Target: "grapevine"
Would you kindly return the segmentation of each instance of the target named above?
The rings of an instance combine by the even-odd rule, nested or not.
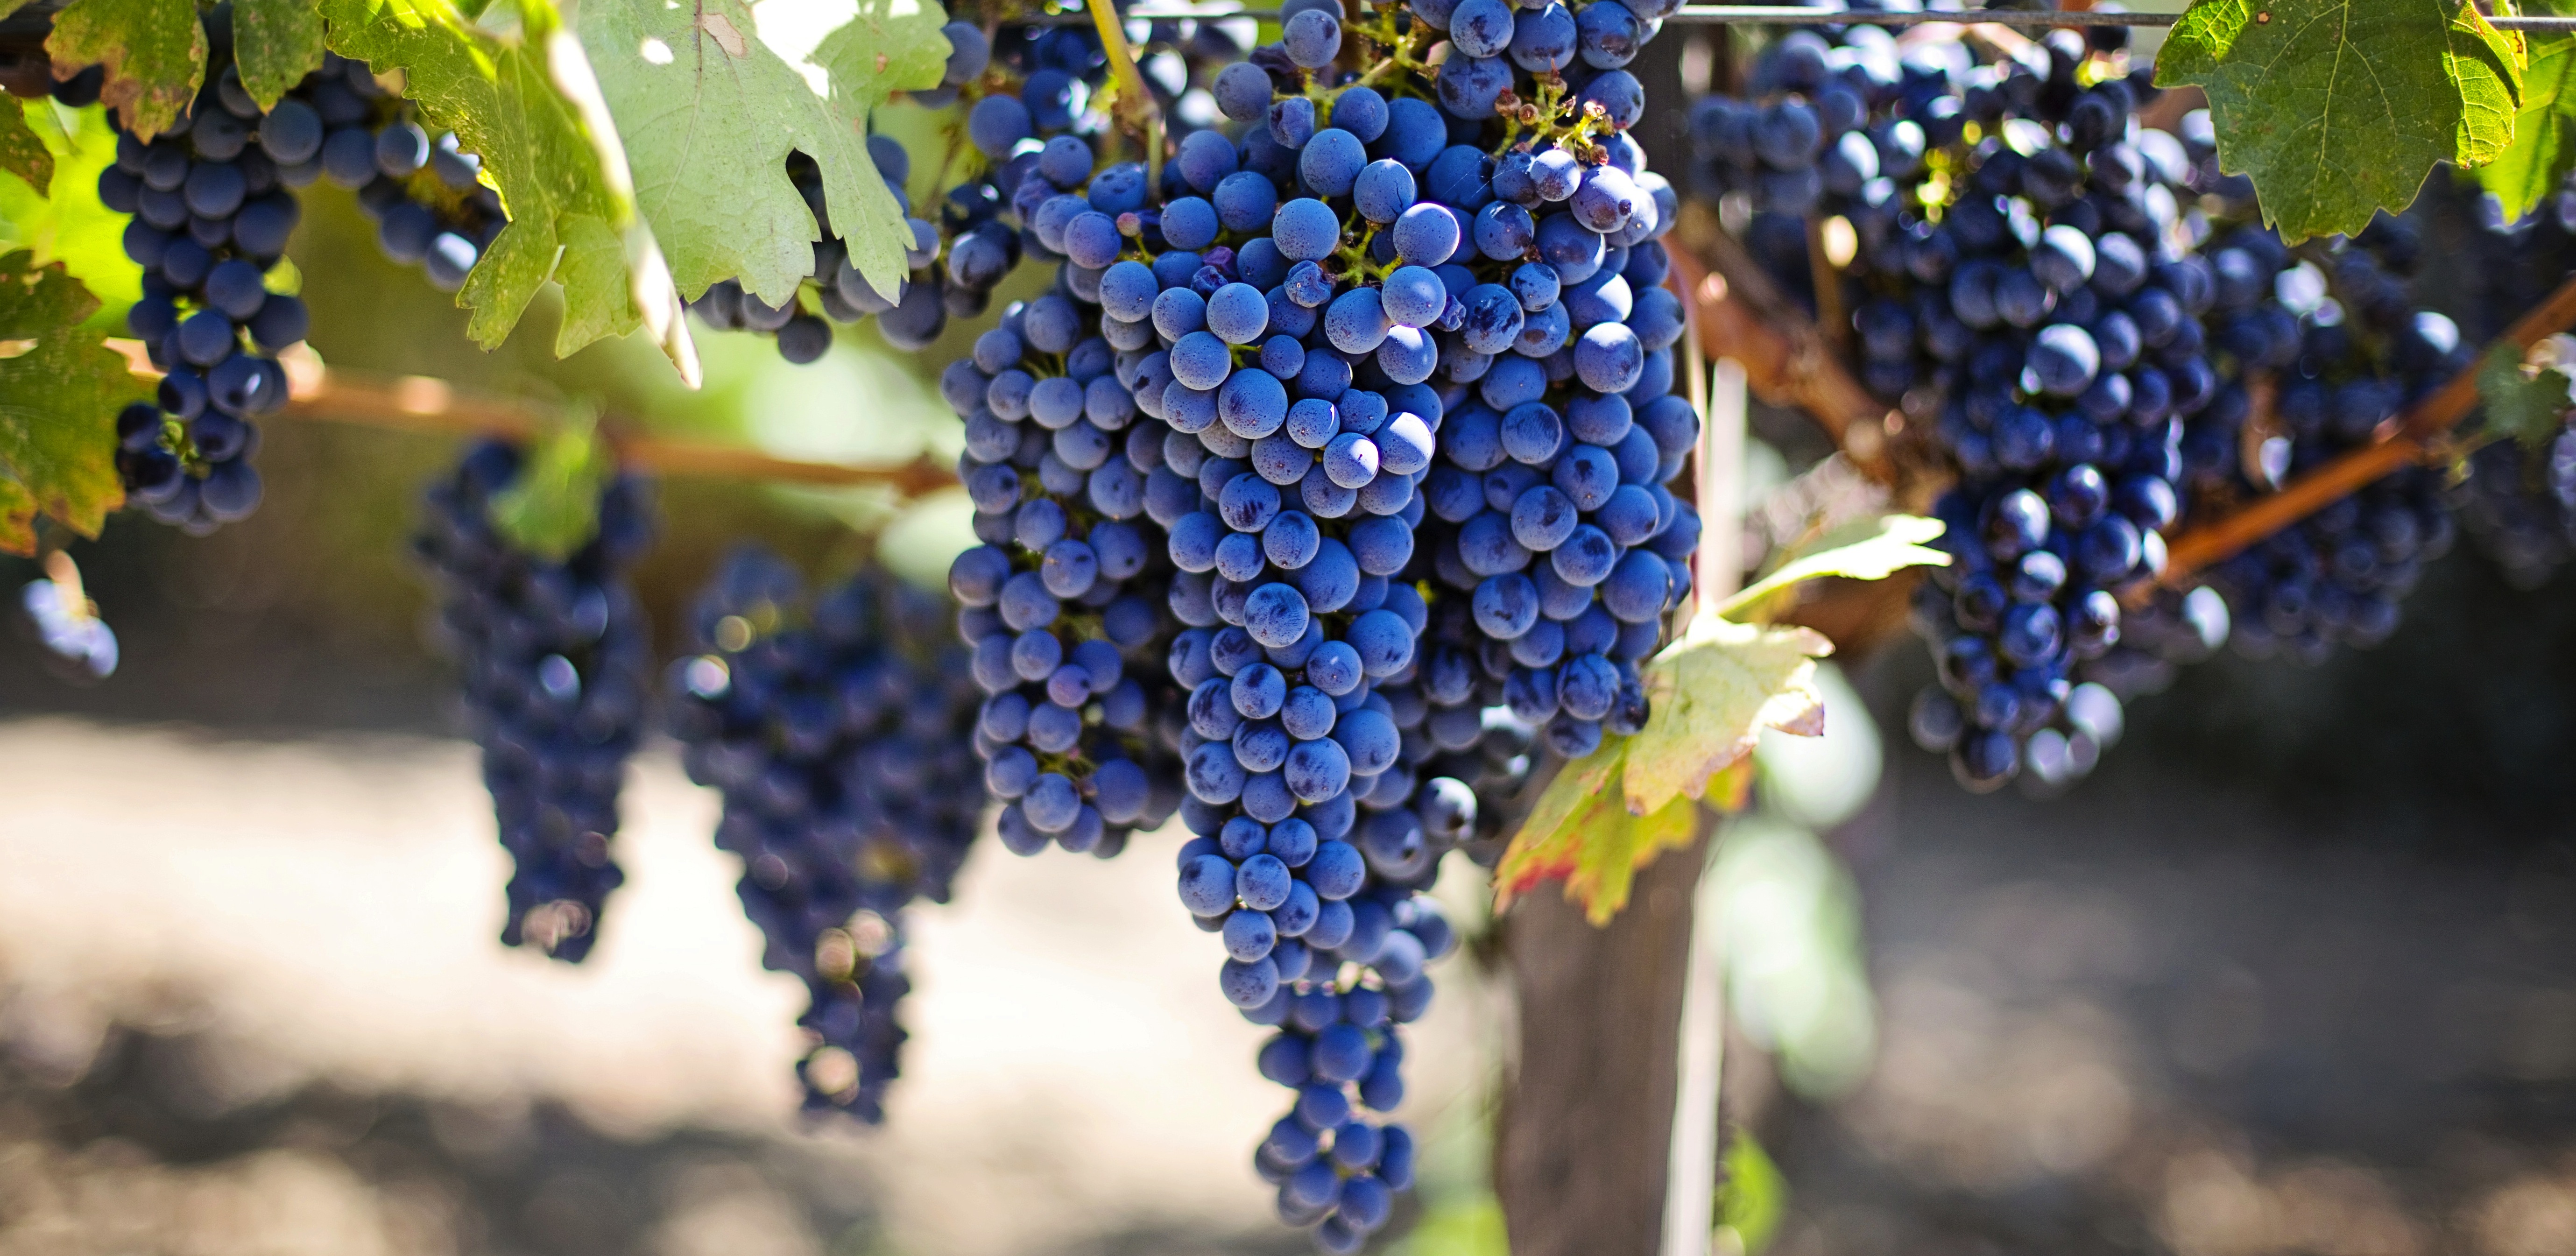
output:
[[[906,1040],[910,918],[946,900],[985,826],[1016,857],[1171,860],[1180,903],[1207,942],[1217,993],[1265,1031],[1252,1067],[1289,1093],[1267,1130],[1245,1130],[1276,1211],[1326,1252],[1355,1252],[1387,1229],[1417,1175],[1405,1101],[1408,1028],[1435,1000],[1431,967],[1467,941],[1430,894],[1443,874],[1563,878],[1599,917],[1617,911],[1630,873],[1721,801],[1763,726],[1812,732],[1814,635],[1768,622],[1816,574],[1877,578],[1929,563],[1907,603],[1939,679],[1915,698],[1912,739],[1981,791],[2072,789],[2118,738],[2128,707],[2220,646],[2308,664],[2371,646],[2464,528],[2522,583],[2576,554],[2576,213],[2558,128],[2513,129],[2533,48],[2576,39],[2576,23],[2462,8],[2372,15],[2367,34],[2204,3],[2181,15],[1685,6],[1676,0],[1296,0],[1253,15],[1145,4],[1048,10],[1007,0],[871,16],[803,51],[746,36],[748,7],[701,5],[684,34],[610,5],[515,25],[429,2],[411,21],[336,0],[131,16],[113,53],[84,1],[40,14],[57,79],[18,85],[0,137],[10,175],[53,198],[90,196],[122,226],[141,296],[99,321],[81,283],[41,248],[0,257],[0,302],[52,300],[0,368],[66,436],[37,454],[0,443],[0,544],[49,556],[21,601],[44,646],[80,677],[115,671],[117,643],[60,546],[122,503],[196,536],[252,515],[262,499],[259,422],[336,417],[484,437],[429,491],[415,545],[513,869],[501,940],[582,962],[602,935],[628,760],[658,719],[723,807],[714,837],[774,969],[804,986],[798,1075],[806,1112],[880,1122]],[[698,331],[763,337],[808,366],[851,337],[922,357],[963,451],[950,467],[818,464],[321,366],[289,261],[307,196],[351,192],[379,247],[468,310],[487,348],[546,282],[563,289],[557,350],[644,329],[693,385]],[[972,508],[942,592],[879,571],[806,570],[744,545],[711,576],[660,660],[631,581],[652,544],[649,476],[879,485],[915,497],[955,487]],[[1765,397],[1811,411],[1843,449],[1843,466],[1932,520],[1814,557],[1731,599],[1698,555],[1730,543],[1733,466],[1711,466],[1695,348],[1737,359]],[[2274,67],[2365,56],[2412,103],[2298,151],[2273,140],[2288,92],[2260,82]],[[1785,24],[1697,101],[1648,100],[1648,49],[1670,23]],[[37,123],[103,110],[114,161],[88,187],[46,189],[52,155]],[[2428,273],[2439,224],[2469,218],[2474,279]],[[1636,138],[1651,110],[1686,114],[1687,151],[1654,154]],[[2132,53],[2129,26],[2170,27],[2156,65]],[[727,154],[740,187],[688,175]]]

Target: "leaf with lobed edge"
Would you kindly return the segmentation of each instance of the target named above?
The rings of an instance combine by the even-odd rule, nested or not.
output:
[[[46,46],[57,78],[66,78],[93,64],[105,66],[106,74],[99,102],[120,115],[127,129],[146,141],[172,125],[191,105],[204,81],[210,47],[195,5],[188,0],[75,0],[56,15]]]
[[[468,334],[487,350],[504,341],[548,279],[563,283],[566,310],[555,348],[559,357],[601,338],[647,327],[691,387],[699,381],[696,356],[652,235],[634,214],[630,179],[580,46],[543,0],[518,4],[521,29],[507,38],[476,28],[442,0],[321,0],[332,50],[381,70],[402,69],[406,93],[431,129],[454,130],[461,148],[481,157],[483,177],[500,195],[510,221],[468,276],[457,302],[469,311]]]
[[[1605,923],[1624,906],[1635,870],[1663,851],[1689,845],[1700,801],[1727,811],[1744,805],[1751,780],[1751,753],[1765,728],[1814,737],[1823,733],[1824,703],[1815,678],[1817,660],[1832,653],[1832,642],[1810,629],[1735,622],[1724,617],[1804,581],[1834,576],[1873,581],[1910,567],[1949,564],[1950,555],[1926,546],[1945,530],[1937,519],[1891,515],[1878,520],[1874,536],[1796,559],[1698,617],[1683,637],[1650,660],[1644,670],[1652,708],[1646,727],[1634,736],[1610,738],[1591,756],[1567,764],[1543,792],[1497,866],[1497,911],[1545,880],[1563,879],[1568,899],[1582,903],[1594,924]]]
[[[592,0],[581,10],[580,35],[634,174],[637,206],[662,243],[679,291],[694,294],[727,277],[773,306],[793,301],[800,280],[812,272],[819,223],[784,170],[791,149],[812,157],[821,173],[826,215],[856,268],[882,293],[899,293],[912,240],[903,212],[875,170],[866,146],[867,114],[892,91],[937,85],[949,50],[936,5],[913,6],[904,15],[865,11],[827,34],[817,27],[838,15],[818,0],[769,0],[755,9],[741,0],[704,0],[687,8],[648,0]],[[800,43],[818,56],[804,62]]]
[[[2570,129],[2576,127],[2576,32],[2537,32],[2529,34],[2529,62],[2522,79],[2523,93],[2510,147],[2474,173],[2480,184],[2500,200],[2507,220],[2519,219],[2556,192],[2576,168],[2576,142],[2571,142]],[[2532,15],[2576,16],[2576,4],[2566,0],[2546,0],[2523,7]]]
[[[81,328],[99,302],[59,265],[37,266],[31,253],[20,251],[0,256],[0,550],[22,554],[35,552],[34,517],[40,512],[83,536],[95,536],[124,495],[115,465],[117,411],[141,394],[123,359]]]
[[[2512,144],[2523,95],[2524,43],[2498,30],[2474,7],[2451,0],[2194,0],[2156,58],[2158,86],[2201,85],[2210,102],[2223,171],[2252,178],[2265,220],[2288,241],[2362,230],[2379,210],[2404,210],[2439,162],[2475,167],[2497,159]]]
[[[325,52],[324,22],[316,0],[232,0],[232,25],[235,61],[244,89],[264,108],[271,108],[302,79],[322,66]]]

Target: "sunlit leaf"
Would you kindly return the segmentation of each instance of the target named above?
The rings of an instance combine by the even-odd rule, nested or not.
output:
[[[1646,727],[1628,742],[1623,778],[1626,809],[1639,815],[1656,812],[1678,797],[1701,798],[1711,778],[1749,755],[1766,727],[1810,736],[1821,732],[1824,713],[1814,678],[1816,660],[1833,652],[1832,642],[1810,628],[1745,625],[1706,615],[1680,640],[1646,664],[1647,693],[1653,706]]]
[[[2497,31],[2474,7],[2451,0],[2194,0],[2156,58],[2158,86],[2200,85],[2209,98],[2222,170],[2251,177],[2264,217],[2288,240],[2362,230],[2377,211],[2405,209],[2438,162],[2475,167],[2500,157],[2512,141],[2522,97],[2524,50],[2519,38]]]
[[[483,174],[502,198],[509,222],[469,275],[458,300],[469,311],[468,334],[487,349],[504,340],[548,279],[563,283],[568,316],[557,353],[646,325],[649,311],[657,339],[692,384],[698,368],[666,276],[636,222],[623,164],[602,110],[595,126],[585,98],[596,94],[578,43],[558,27],[552,8],[538,0],[521,3],[519,33],[505,39],[472,26],[442,0],[321,0],[332,50],[382,71],[399,68],[405,73],[405,91],[432,130],[454,130],[461,148],[481,157]]]
[[[1606,924],[1627,904],[1636,870],[1664,850],[1686,848],[1696,836],[1698,809],[1693,802],[1678,799],[1648,816],[1633,816],[1624,808],[1616,777],[1625,746],[1607,747],[1561,774],[1545,793],[1497,866],[1497,910],[1546,881],[1562,880],[1567,899],[1583,905],[1592,924]]]
[[[1876,581],[1910,566],[1948,566],[1950,555],[1927,547],[1927,543],[1940,537],[1946,526],[1935,518],[1891,514],[1878,519],[1876,535],[1798,558],[1717,605],[1716,615],[1733,615],[1793,585],[1809,580],[1831,577]]]
[[[49,192],[54,171],[54,158],[39,136],[29,125],[24,112],[24,103],[16,97],[0,94],[0,170],[19,177],[41,196]]]
[[[867,113],[891,91],[937,85],[949,51],[938,6],[924,3],[896,17],[873,5],[820,41],[813,81],[768,41],[827,6],[770,2],[756,11],[741,0],[707,0],[693,6],[671,6],[652,0],[590,0],[581,10],[580,35],[633,170],[638,209],[652,225],[680,291],[691,294],[729,277],[771,304],[785,304],[811,269],[819,224],[783,166],[791,149],[814,159],[821,174],[827,215],[855,265],[881,293],[898,292],[911,239],[902,211],[868,159]]]

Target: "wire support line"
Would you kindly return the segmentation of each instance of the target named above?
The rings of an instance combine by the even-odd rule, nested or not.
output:
[[[1984,9],[1897,11],[1858,10],[1822,5],[1778,6],[1750,5],[1686,5],[1662,20],[1673,23],[1700,25],[1768,24],[1787,25],[1868,25],[1902,27],[1925,25],[1989,25],[2027,29],[2104,27],[2170,28],[2180,20],[2181,13]],[[1246,8],[1223,3],[1201,4],[1137,4],[1119,15],[1129,21],[1222,20],[1240,18],[1275,22],[1280,10]],[[2498,30],[2551,33],[2576,32],[2576,16],[2487,15],[2487,21]],[[1085,9],[1034,16],[1025,20],[1038,25],[1089,25],[1093,20]]]

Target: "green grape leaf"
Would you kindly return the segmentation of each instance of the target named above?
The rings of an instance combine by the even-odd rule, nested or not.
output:
[[[842,115],[862,119],[897,91],[938,86],[951,48],[941,29],[947,20],[938,5],[907,0],[859,0],[857,18],[823,38],[811,62],[827,73],[833,102]],[[857,181],[862,187],[861,211],[867,224],[864,234],[843,236],[852,262],[880,294],[896,294],[907,273],[902,257],[913,244],[892,197],[879,184],[871,166],[862,165]],[[832,209],[838,226],[840,210]]]
[[[2531,32],[2529,62],[2522,79],[2523,93],[2510,147],[2474,173],[2481,185],[2500,200],[2509,218],[2520,218],[2557,190],[2576,167],[2576,142],[2571,142],[2570,131],[2576,128],[2576,32]],[[2543,0],[2523,7],[2534,15],[2568,16],[2576,13],[2576,1]]]
[[[324,20],[315,0],[233,0],[232,17],[235,59],[244,88],[263,108],[272,107],[299,81],[322,66],[325,49]]]
[[[563,283],[568,314],[555,348],[560,356],[606,336],[648,327],[689,384],[697,383],[697,361],[658,252],[634,211],[625,163],[580,47],[543,0],[526,0],[517,7],[522,19],[518,34],[504,38],[471,26],[442,0],[320,0],[332,50],[382,70],[400,67],[406,75],[406,92],[432,130],[453,130],[462,149],[481,156],[483,177],[500,195],[509,220],[460,290],[458,303],[469,310],[468,335],[487,350],[504,341],[549,278]],[[618,244],[611,253],[585,220]]]
[[[28,251],[0,255],[0,550],[31,555],[35,548],[34,517],[41,512],[84,536],[96,536],[108,511],[122,503],[121,481],[114,464],[117,410],[140,393],[124,359],[80,327],[99,303],[59,265],[39,266]]]
[[[2571,408],[2570,377],[2555,369],[2527,372],[2523,354],[2510,342],[2497,344],[2481,363],[2477,380],[2486,427],[2533,449],[2553,438],[2561,429],[2564,417]]]
[[[678,288],[692,294],[728,277],[772,305],[788,302],[812,267],[819,224],[783,166],[790,150],[802,151],[820,167],[826,214],[856,266],[880,292],[897,292],[911,239],[902,210],[875,171],[866,149],[866,115],[893,90],[936,86],[949,51],[937,5],[916,5],[894,18],[877,2],[821,41],[820,86],[769,41],[788,47],[817,32],[797,29],[796,21],[828,6],[763,6],[758,16],[743,0],[707,0],[681,7],[650,0],[587,0],[580,13],[580,35],[634,172],[637,206],[662,242]]]
[[[1567,767],[1543,793],[1538,804],[1511,843],[1496,869],[1497,910],[1507,910],[1512,900],[1549,880],[1563,880],[1567,899],[1582,904],[1591,923],[1606,924],[1627,904],[1636,870],[1667,849],[1686,848],[1695,835],[1698,809],[1692,801],[1677,799],[1648,816],[1631,815],[1621,804],[1617,783],[1625,754],[1634,739],[1622,739]]]
[[[559,564],[585,545],[597,532],[599,495],[614,472],[614,456],[596,436],[596,414],[583,410],[538,441],[515,482],[493,498],[489,512],[497,529],[520,550]]]
[[[129,217],[103,207],[94,191],[99,173],[114,161],[115,139],[103,110],[53,111],[41,104],[27,118],[53,160],[52,188],[63,195],[48,198],[24,182],[0,177],[0,253],[26,248],[38,264],[59,263],[103,305],[90,319],[90,328],[104,335],[125,335],[124,312],[140,294],[140,268],[125,254],[121,238]],[[55,123],[69,121],[69,130]]]
[[[190,106],[204,80],[210,47],[192,0],[75,0],[56,16],[46,47],[57,76],[67,77],[95,63],[107,68],[100,103],[119,112],[127,128],[143,139],[150,139],[171,125]]]
[[[2380,209],[2403,210],[2439,161],[2475,167],[2496,159],[2512,140],[2522,93],[2522,41],[2498,31],[2472,7],[2454,0],[2194,0],[2157,56],[2158,86],[2201,85],[2210,101],[2223,171],[2251,177],[2265,218],[2289,241],[2326,234],[2359,232]]]
[[[1697,799],[1726,810],[1741,807],[1752,769],[1751,754],[1765,728],[1814,737],[1823,731],[1823,698],[1816,681],[1816,661],[1833,652],[1832,642],[1811,629],[1734,622],[1724,617],[1801,582],[1831,576],[1872,581],[1912,566],[1948,564],[1949,555],[1923,545],[1944,531],[1939,520],[1887,515],[1872,536],[1799,558],[1696,619],[1682,638],[1649,661],[1644,672],[1651,709],[1646,727],[1634,736],[1609,738],[1596,753],[1566,765],[1538,799],[1496,867],[1499,906],[1546,880],[1562,879],[1596,924],[1606,921],[1624,906],[1633,872],[1661,851],[1690,842]]]
[[[24,112],[24,103],[17,97],[0,94],[0,170],[20,177],[40,196],[49,194],[55,164],[53,156],[37,133],[30,127]],[[40,102],[38,108],[47,107]]]
[[[1861,580],[1883,579],[1897,571],[1914,566],[1947,566],[1951,556],[1925,544],[1942,536],[1946,526],[1938,520],[1919,516],[1888,515],[1878,518],[1876,535],[1797,558],[1714,607],[1716,615],[1733,616],[1796,584],[1817,578],[1840,577]]]
[[[1724,1158],[1726,1171],[1717,1202],[1721,1226],[1734,1232],[1735,1250],[1761,1253],[1786,1219],[1790,1188],[1784,1176],[1752,1135],[1740,1128],[1735,1130]]]

